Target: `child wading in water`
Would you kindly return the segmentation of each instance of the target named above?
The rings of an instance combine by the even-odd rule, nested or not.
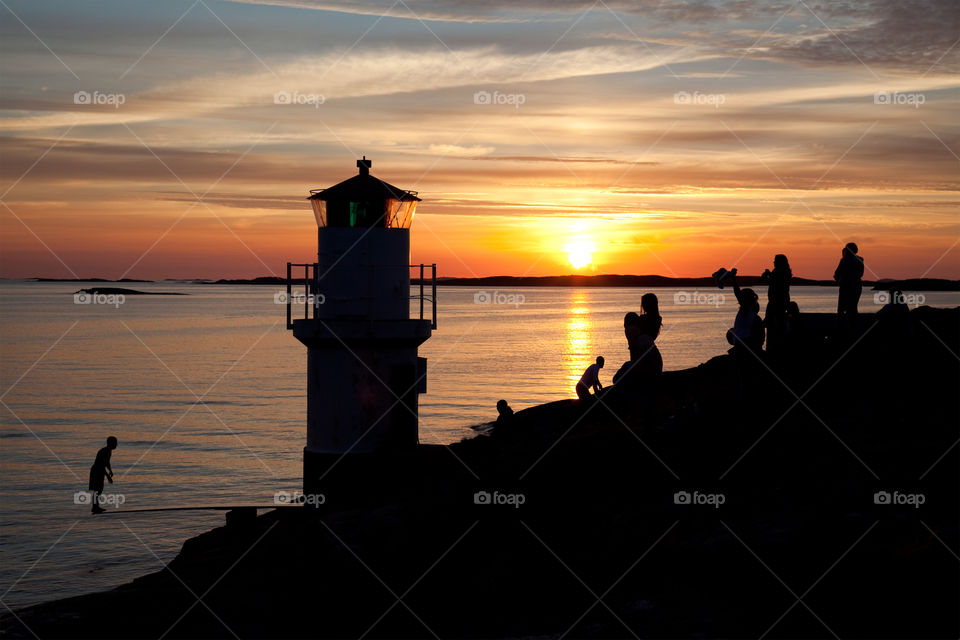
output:
[[[88,489],[93,492],[91,513],[96,514],[106,511],[100,505],[100,496],[104,488],[104,478],[106,477],[109,482],[113,484],[113,473],[111,465],[111,455],[113,450],[117,448],[118,442],[117,437],[111,436],[107,438],[107,446],[98,450],[95,460],[90,470]]]

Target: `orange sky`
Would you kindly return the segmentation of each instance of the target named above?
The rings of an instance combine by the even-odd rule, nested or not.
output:
[[[574,273],[570,251],[592,259],[580,272],[703,276],[724,265],[755,273],[771,265],[774,253],[787,253],[797,276],[830,277],[844,242],[855,240],[867,262],[867,277],[960,277],[960,117],[960,47],[953,47],[960,20],[952,3],[931,2],[929,14],[911,25],[886,2],[867,3],[862,10],[790,8],[763,2],[715,3],[707,16],[685,3],[661,3],[657,9],[613,2],[603,10],[580,3],[410,3],[406,14],[375,2],[250,2],[188,3],[109,2],[83,8],[68,2],[54,13],[27,2],[9,3],[17,19],[2,22],[4,42],[0,272],[1,277],[207,278],[282,275],[286,262],[313,261],[316,229],[304,196],[354,175],[357,156],[373,158],[373,174],[423,197],[413,228],[413,262],[438,263],[440,276]]]

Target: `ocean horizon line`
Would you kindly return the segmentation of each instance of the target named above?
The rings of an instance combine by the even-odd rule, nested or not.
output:
[[[546,276],[523,276],[501,275],[471,277],[437,276],[437,285],[454,286],[552,287],[635,287],[718,286],[714,276],[701,276],[683,277],[652,274],[639,275],[619,274],[566,274]],[[286,278],[281,276],[258,276],[253,278],[180,278],[146,279],[127,278],[113,279],[96,277],[84,278],[52,278],[48,277],[0,278],[1,281],[88,283],[172,283],[239,285],[286,285]],[[948,291],[960,291],[960,281],[941,278],[882,278],[874,280],[863,280],[863,285],[885,289],[894,286],[915,290]],[[795,275],[792,279],[794,286],[837,286],[833,279],[803,278]],[[740,275],[740,282],[748,286],[755,286],[765,283],[762,275]],[[410,284],[418,284],[420,280],[412,276]]]

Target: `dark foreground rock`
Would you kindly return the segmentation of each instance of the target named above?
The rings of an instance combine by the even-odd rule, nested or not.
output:
[[[915,309],[909,335],[877,324],[856,341],[812,340],[791,358],[748,365],[723,355],[693,370],[664,374],[655,393],[623,394],[612,388],[599,403],[557,402],[518,412],[512,427],[448,447],[428,447],[383,465],[346,462],[325,486],[323,508],[269,512],[245,526],[223,527],[187,541],[169,568],[110,591],[35,606],[2,618],[5,637],[323,637],[759,637],[956,638],[958,634],[958,471],[960,310]]]

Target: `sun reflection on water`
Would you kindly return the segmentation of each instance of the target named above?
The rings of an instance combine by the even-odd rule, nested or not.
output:
[[[593,352],[595,348],[593,339],[594,323],[591,317],[586,293],[582,291],[571,291],[568,303],[568,319],[566,323],[566,347],[564,357],[564,364],[569,388],[572,389],[586,368],[594,358]]]

